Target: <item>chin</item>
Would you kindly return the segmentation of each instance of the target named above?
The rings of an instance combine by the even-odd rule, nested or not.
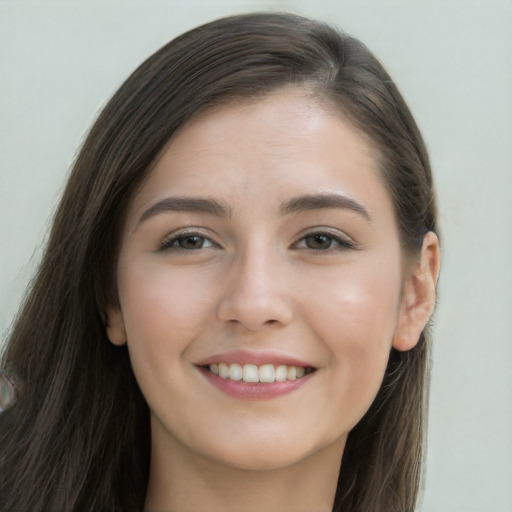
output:
[[[288,435],[287,439],[251,439],[239,444],[230,443],[229,447],[223,446],[217,448],[211,458],[224,465],[237,470],[250,471],[271,471],[284,469],[306,461],[312,457],[320,456],[329,451],[333,453],[339,451],[340,462],[346,437],[321,443],[308,442],[304,439],[297,440]]]
[[[260,472],[267,471],[274,471],[293,466],[308,458],[308,454],[293,454],[289,453],[276,456],[275,452],[270,449],[269,453],[260,453],[256,454],[250,453],[233,454],[231,455],[225,453],[219,462],[235,470]]]

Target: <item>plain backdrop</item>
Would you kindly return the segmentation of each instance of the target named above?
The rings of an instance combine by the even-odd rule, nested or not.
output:
[[[426,483],[421,512],[512,512],[512,217],[512,4],[511,0],[451,1],[414,0],[302,1],[196,0],[178,1],[50,1],[0,0],[0,152],[1,332],[4,339],[23,292],[38,261],[47,226],[77,148],[102,105],[138,64],[171,38],[196,25],[224,15],[255,10],[289,10],[332,22],[364,41],[385,64],[410,105],[428,144],[439,192],[443,258],[438,309],[435,316],[431,406]]]

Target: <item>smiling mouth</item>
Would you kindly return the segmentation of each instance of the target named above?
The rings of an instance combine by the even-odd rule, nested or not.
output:
[[[225,380],[240,381],[251,383],[269,383],[290,381],[294,381],[300,379],[314,372],[316,368],[298,366],[265,364],[260,366],[253,364],[245,364],[243,365],[236,363],[229,364],[220,362],[201,366],[206,371]]]

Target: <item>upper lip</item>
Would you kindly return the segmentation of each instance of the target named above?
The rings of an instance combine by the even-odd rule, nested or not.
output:
[[[197,363],[197,366],[205,366],[222,363],[230,364],[237,363],[241,365],[252,364],[259,366],[267,364],[293,366],[308,368],[314,367],[307,362],[291,355],[283,354],[276,351],[267,350],[257,351],[235,350],[211,356]]]

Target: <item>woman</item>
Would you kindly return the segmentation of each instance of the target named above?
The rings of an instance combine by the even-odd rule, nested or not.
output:
[[[2,367],[19,382],[20,400],[2,415],[2,510],[174,510],[414,511],[419,487],[426,411],[428,347],[425,329],[434,306],[439,259],[434,191],[426,150],[414,121],[388,74],[361,43],[323,24],[292,15],[254,14],[218,20],[178,37],[144,62],[115,94],[94,125],[75,164],[57,214],[42,264],[9,340]]]

